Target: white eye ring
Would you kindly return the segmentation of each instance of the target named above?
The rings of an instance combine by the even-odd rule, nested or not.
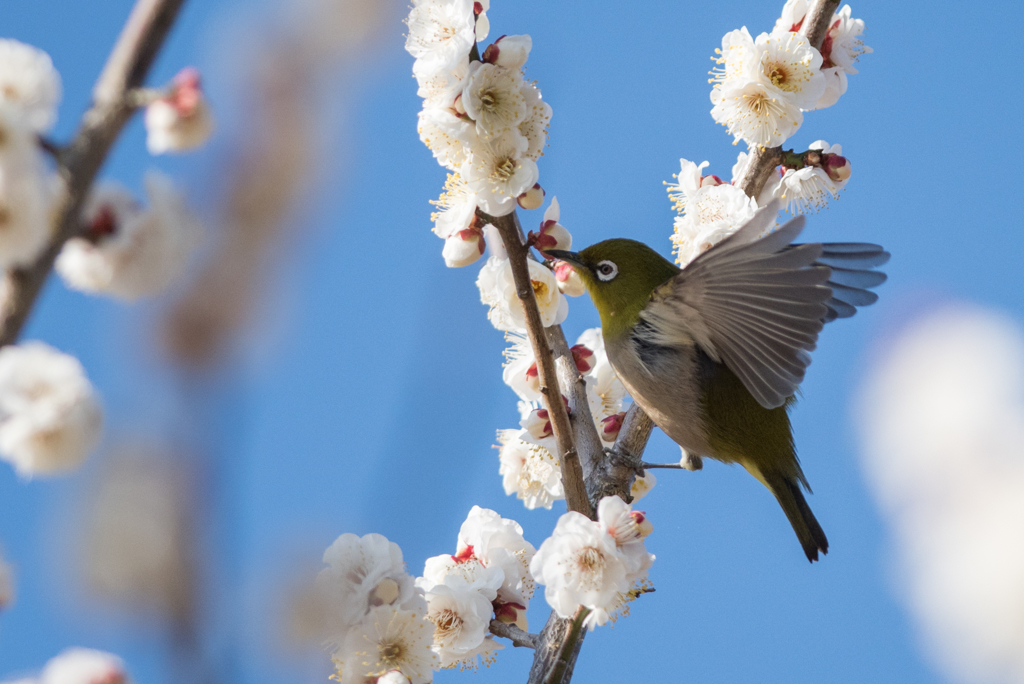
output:
[[[595,271],[598,278],[604,282],[608,282],[614,279],[618,274],[618,267],[614,262],[607,260],[603,260],[597,264]]]

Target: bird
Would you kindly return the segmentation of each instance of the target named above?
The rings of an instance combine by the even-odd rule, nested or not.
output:
[[[623,238],[601,241],[579,252],[544,250],[543,255],[569,263],[579,274],[600,316],[608,360],[634,401],[683,451],[683,467],[698,470],[704,457],[731,464],[739,463],[774,495],[793,528],[809,562],[828,552],[828,540],[801,490],[811,491],[797,456],[789,414],[824,323],[854,315],[857,307],[874,303],[879,297],[870,290],[887,280],[885,274],[873,269],[886,263],[890,256],[880,245],[863,243],[794,243],[805,225],[801,215],[772,231],[780,206],[776,199],[758,211],[734,233],[700,255],[681,269],[643,242]]]

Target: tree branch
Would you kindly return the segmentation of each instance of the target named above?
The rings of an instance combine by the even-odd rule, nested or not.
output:
[[[507,252],[517,293],[524,310],[528,337],[537,359],[538,373],[542,393],[551,419],[552,429],[558,448],[561,471],[568,509],[593,518],[593,512],[586,493],[580,456],[576,446],[568,413],[562,398],[555,362],[539,312],[529,271],[529,248],[524,244],[522,232],[515,210],[507,216],[493,217],[478,210],[482,220],[495,226],[502,238]]]
[[[185,0],[138,0],[121,33],[94,88],[94,103],[83,117],[75,137],[57,158],[61,181],[55,202],[53,237],[33,263],[11,270],[6,276],[9,295],[0,305],[0,345],[12,344],[16,341],[65,241],[80,231],[79,217],[86,195],[118,135],[135,109],[127,96],[130,90],[141,85]]]
[[[537,649],[537,642],[539,635],[526,632],[515,625],[502,622],[498,620],[491,620],[489,627],[491,633],[497,636],[509,639],[515,647],[524,647],[533,649]]]
[[[580,606],[574,618],[560,618],[553,610],[536,643],[536,649],[533,664],[529,673],[528,684],[565,684],[569,682],[586,632],[581,626],[589,610]]]

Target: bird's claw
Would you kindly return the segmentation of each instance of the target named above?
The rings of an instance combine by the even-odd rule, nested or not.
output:
[[[604,453],[612,463],[623,466],[634,472],[638,477],[644,477],[644,462],[640,459],[627,452],[621,451],[613,447],[604,447]]]

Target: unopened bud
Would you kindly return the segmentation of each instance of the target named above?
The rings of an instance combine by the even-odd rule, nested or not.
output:
[[[594,366],[593,358],[595,353],[583,344],[577,344],[570,348],[577,370],[581,373],[588,373]]]
[[[526,381],[529,388],[536,392],[540,392],[540,388],[539,373],[537,363],[535,362],[526,370]]]
[[[485,10],[482,2],[476,1],[474,4],[474,15],[478,15],[484,12]]]
[[[641,537],[646,537],[653,532],[653,526],[652,524],[643,511],[631,511],[629,514],[636,524]]]
[[[457,231],[446,239],[442,254],[447,266],[451,268],[463,267],[472,264],[480,258],[485,251],[486,247],[482,229],[472,226],[464,230]]]
[[[557,222],[548,220],[543,222],[541,225],[539,234],[535,234],[535,239],[534,244],[539,251],[543,252],[546,250],[570,250],[572,242],[571,235],[566,228]]]
[[[398,583],[394,580],[390,578],[384,578],[377,585],[373,591],[371,597],[371,601],[372,605],[389,605],[394,603],[400,596],[400,589]]]
[[[144,121],[147,132],[147,147],[152,154],[186,151],[200,146],[206,142],[213,130],[213,119],[201,87],[200,73],[195,68],[185,68],[175,76],[166,95],[155,100],[147,106]]]
[[[585,285],[582,279],[573,267],[569,264],[562,261],[557,261],[554,267],[556,281],[560,291],[565,295],[575,297],[583,295],[586,291]]]
[[[701,188],[706,187],[712,187],[720,185],[726,184],[721,178],[716,175],[708,175],[702,177],[700,185]]]
[[[532,48],[532,38],[528,35],[503,35],[485,50],[482,56],[482,60],[508,69],[521,69],[524,65]]]
[[[604,442],[614,442],[620,432],[626,413],[620,412],[604,418],[601,422],[601,437]]]
[[[528,631],[528,625],[526,611],[526,607],[517,603],[502,603],[494,602],[493,606],[496,620],[506,624],[513,624],[523,631]]]
[[[538,440],[550,437],[553,433],[549,412],[545,409],[534,409],[521,423],[522,427],[529,432],[531,436]]]
[[[532,210],[537,209],[543,204],[545,193],[542,187],[538,183],[518,197],[517,200],[520,207],[526,210]]]
[[[97,242],[103,238],[117,233],[118,221],[114,208],[110,204],[105,204],[99,208],[89,224],[86,231],[85,236],[93,242]]]
[[[851,167],[848,159],[838,154],[830,154],[823,160],[823,167],[831,180],[838,183],[847,181],[850,177],[851,173]]]

